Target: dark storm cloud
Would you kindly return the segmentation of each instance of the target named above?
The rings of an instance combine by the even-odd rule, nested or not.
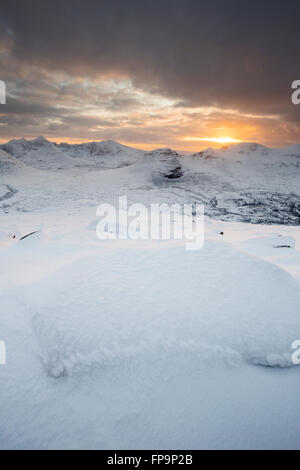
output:
[[[300,78],[300,2],[296,0],[218,0],[158,0],[149,2],[130,0],[111,1],[91,0],[42,0],[1,0],[0,36],[4,50],[10,50],[3,58],[11,57],[15,61],[12,66],[14,78],[29,66],[39,66],[42,71],[65,72],[74,77],[88,77],[92,79],[109,74],[130,78],[136,88],[180,100],[183,107],[212,106],[234,109],[240,112],[258,114],[277,114],[289,122],[300,124],[300,110],[291,104],[290,98],[292,81]],[[135,97],[121,95],[107,100],[99,96],[98,104],[112,110],[122,110],[138,104]],[[72,90],[60,88],[61,99]],[[81,89],[83,101],[89,98]]]
[[[114,70],[130,74],[139,86],[180,97],[194,104],[215,104],[267,112],[276,112],[288,105],[290,82],[300,76],[300,6],[298,1],[291,0],[237,1],[230,0],[210,1],[185,1],[179,0],[145,2],[128,0],[113,1],[35,1],[30,0],[22,1],[1,2],[2,23],[12,32],[14,40],[13,54],[23,60],[81,74],[87,71],[95,74]]]
[[[28,102],[16,99],[10,98],[8,105],[5,108],[5,114],[8,115],[12,114],[23,115],[35,115],[54,116],[58,114],[54,110],[51,106],[45,106],[40,104]]]

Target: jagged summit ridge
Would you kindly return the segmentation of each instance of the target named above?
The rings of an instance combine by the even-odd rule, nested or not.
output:
[[[142,188],[147,188],[160,202],[163,198],[170,202],[197,202],[204,205],[206,214],[224,220],[238,220],[243,222],[289,224],[300,225],[300,144],[280,149],[272,149],[259,144],[246,142],[219,148],[209,148],[190,155],[180,153],[168,148],[159,148],[148,152],[128,147],[112,140],[89,142],[80,144],[54,143],[42,137],[31,140],[14,139],[0,147],[0,172],[4,185],[18,186],[16,176],[25,176],[20,185],[20,189],[26,180],[33,187],[45,177],[45,186],[54,187],[45,198],[33,203],[43,205],[46,200],[51,204],[63,204],[66,198],[82,201],[92,201],[95,205],[106,196],[102,194],[105,188],[118,188],[119,194],[131,187],[133,196],[137,190],[137,199],[144,198]],[[19,210],[30,210],[32,202],[31,198],[14,201],[17,196],[11,196],[9,203]],[[19,172],[12,171],[18,166],[23,166]],[[6,201],[2,207],[8,207]]]
[[[142,152],[137,149],[123,145],[113,140],[106,140],[102,141],[96,141],[78,144],[69,144],[67,143],[55,144],[58,148],[64,151],[71,151],[74,155],[79,154],[87,154],[96,156],[109,155],[114,155],[122,153],[126,153],[130,152],[133,153]]]

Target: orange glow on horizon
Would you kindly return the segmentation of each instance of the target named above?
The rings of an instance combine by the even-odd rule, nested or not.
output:
[[[70,144],[78,144],[92,142],[98,142],[106,140],[114,140],[126,146],[146,151],[151,151],[160,148],[169,148],[187,154],[201,151],[209,147],[219,148],[225,145],[229,145],[244,142],[256,142],[273,147],[279,147],[284,146],[281,144],[277,145],[267,139],[260,138],[260,136],[249,135],[247,128],[245,133],[237,127],[230,129],[234,137],[230,137],[230,133],[214,137],[211,135],[216,135],[220,128],[215,129],[216,134],[209,134],[204,137],[197,136],[196,129],[195,135],[175,135],[162,140],[156,139],[152,141],[148,141],[128,139],[109,134],[101,136],[79,137],[68,136],[64,137],[45,133],[44,137],[51,142],[60,143],[64,142]],[[12,139],[18,139],[23,136],[0,137],[0,144],[4,144]],[[30,134],[25,136],[25,139],[30,140],[37,138],[40,134]]]
[[[184,137],[183,140],[188,141],[201,141],[214,142],[219,144],[234,143],[238,143],[243,141],[239,139],[235,139],[227,136],[228,137],[207,137],[203,138],[195,137]]]
[[[235,139],[228,137],[213,138],[185,137],[175,139],[171,141],[148,143],[128,141],[124,139],[112,139],[108,137],[109,139],[114,140],[126,146],[146,151],[151,151],[160,148],[171,148],[180,152],[194,152],[202,150],[208,147],[210,142],[216,144],[216,148],[224,144],[232,144],[242,142],[244,140]],[[80,144],[94,141],[99,142],[107,139],[103,138],[98,139],[86,138],[60,137],[56,138],[53,136],[47,136],[47,134],[43,136],[51,142],[73,144]],[[11,137],[6,139],[1,137],[0,144],[3,144],[12,139],[18,139],[21,137]],[[39,136],[37,135],[26,136],[26,140],[33,140]]]

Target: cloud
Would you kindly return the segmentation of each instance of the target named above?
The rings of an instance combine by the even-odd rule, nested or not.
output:
[[[300,1],[291,0],[287,3],[277,0],[242,2],[238,0],[212,0],[208,2],[173,0],[162,0],[158,2],[143,2],[134,0],[105,2],[97,0],[34,1],[2,0],[1,5],[0,39],[4,46],[0,50],[1,71],[9,83],[12,100],[6,115],[18,117],[39,115],[47,128],[48,123],[56,132],[63,131],[64,136],[74,134],[70,128],[72,115],[76,117],[78,129],[86,135],[97,132],[96,123],[91,123],[91,116],[113,123],[109,134],[111,138],[117,133],[115,125],[119,117],[119,135],[126,135],[126,140],[139,139],[143,131],[146,142],[153,131],[159,132],[159,141],[168,131],[173,137],[170,108],[180,127],[180,134],[194,129],[198,132],[210,126],[217,127],[217,118],[212,112],[207,120],[204,108],[215,108],[223,111],[222,122],[226,118],[229,129],[233,121],[227,111],[235,112],[236,129],[246,128],[245,119],[248,123],[248,135],[256,134],[265,141],[296,141],[300,126],[300,109],[290,103],[291,82],[300,77],[299,45],[300,41]],[[156,127],[153,122],[158,112],[166,124],[163,129]],[[145,123],[134,130],[128,120]],[[266,117],[280,116],[274,125]],[[274,136],[274,129],[281,131],[280,138]],[[199,115],[192,118],[192,109]],[[251,125],[260,131],[250,131]],[[188,111],[184,119],[184,108]]]

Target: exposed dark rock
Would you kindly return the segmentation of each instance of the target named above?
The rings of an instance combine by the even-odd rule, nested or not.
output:
[[[182,177],[183,176],[183,172],[181,166],[178,166],[168,174],[167,173],[166,178],[171,179],[177,179]]]
[[[35,231],[33,232],[32,232],[28,234],[27,234],[24,236],[20,238],[20,241],[38,232]]]

